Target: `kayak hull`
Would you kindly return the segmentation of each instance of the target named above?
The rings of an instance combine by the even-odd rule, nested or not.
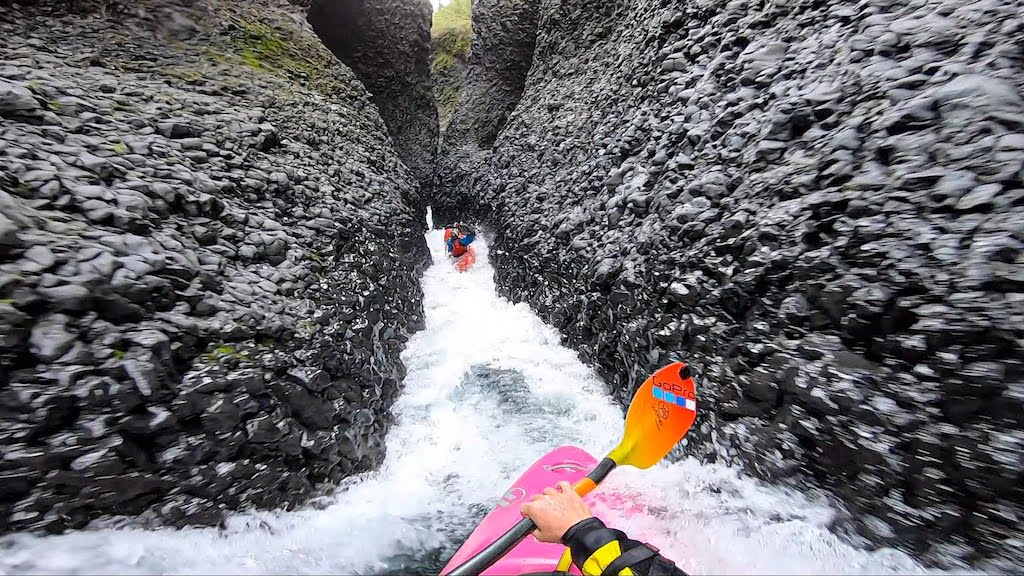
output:
[[[467,248],[467,252],[455,260],[454,267],[460,272],[466,272],[472,267],[476,260],[476,256],[474,248],[471,246]]]
[[[532,496],[561,481],[574,482],[582,478],[597,465],[598,461],[584,450],[571,446],[562,446],[551,451],[532,465],[499,500],[494,509],[486,516],[443,569],[440,574],[445,574],[460,565],[494,541],[521,519],[520,506]],[[554,571],[567,550],[565,546],[558,544],[540,543],[532,535],[527,537],[490,568],[480,574],[485,575],[504,575]],[[574,566],[570,565],[567,571],[571,574],[581,574]],[[593,507],[593,496],[589,495],[583,499]]]

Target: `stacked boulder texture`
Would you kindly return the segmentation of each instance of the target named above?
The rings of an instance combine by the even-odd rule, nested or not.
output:
[[[531,67],[507,69],[526,84],[507,121],[488,107],[460,105],[443,142],[435,193],[443,218],[474,212],[495,231],[493,259],[503,294],[531,305],[607,378],[622,403],[653,369],[673,359],[687,359],[700,373],[702,412],[684,452],[703,459],[732,461],[765,478],[824,488],[844,502],[850,513],[834,526],[851,537],[909,550],[930,563],[1012,569],[1024,555],[1024,386],[1021,361],[1024,356],[1024,51],[1024,6],[1018,1],[862,0],[858,1],[480,0],[474,4],[474,38],[463,102],[491,89],[504,71],[472,65],[532,53]],[[518,22],[526,4],[538,10],[535,44],[521,35],[497,40]],[[485,127],[504,124],[495,141]],[[507,22],[493,31],[480,22]]]
[[[314,29],[326,45],[341,61],[352,69],[371,95],[389,129],[392,140],[400,156],[426,190],[432,177],[436,156],[439,125],[429,68],[431,10],[429,3],[412,0],[311,0],[308,18]],[[419,196],[411,202],[419,210],[425,209],[425,199]]]
[[[493,234],[491,255],[502,294],[534,308],[605,377],[623,404],[652,370],[674,359],[688,360],[699,375],[701,415],[680,455],[733,463],[765,479],[829,493],[845,506],[832,528],[857,542],[902,548],[931,564],[1013,570],[1024,555],[1024,163],[1024,7],[1020,0],[476,0],[466,73],[444,78],[445,117],[462,86],[441,146],[430,70],[430,8],[425,0],[23,0],[0,8],[0,429],[0,531],[62,531],[113,515],[144,524],[217,524],[226,510],[295,506],[345,476],[380,464],[391,407],[405,372],[399,354],[410,333],[424,326],[418,277],[429,258],[422,235],[427,204],[441,221],[479,219]]]
[[[305,502],[319,486],[380,464],[393,401],[405,372],[398,355],[410,333],[423,325],[418,273],[428,261],[416,174],[403,163],[364,85],[318,41],[300,9],[281,1],[207,1],[197,2],[35,2],[3,8],[0,35],[0,338],[0,531],[75,529],[100,516],[125,516],[142,523],[216,524],[225,510],[249,506],[271,508]]]

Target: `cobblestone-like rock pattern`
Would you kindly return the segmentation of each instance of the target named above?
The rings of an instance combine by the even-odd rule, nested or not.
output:
[[[521,96],[531,64],[535,47],[539,0],[478,0],[473,6],[473,40],[466,76],[472,80],[465,84],[452,120],[445,132],[445,147],[459,146],[469,140],[482,148],[490,148]]]
[[[431,4],[425,0],[311,0],[308,17],[315,30],[338,58],[352,69],[370,92],[388,127],[398,152],[421,184],[420,193],[409,202],[420,208],[424,207],[432,181],[438,146],[439,124],[429,65],[430,47]]]
[[[300,10],[278,0],[77,4],[45,2],[5,8],[0,24],[0,314],[0,531],[80,528],[100,516],[127,516],[143,523],[216,524],[226,509],[294,506],[315,494],[317,486],[374,466],[382,460],[390,407],[405,371],[398,354],[409,333],[423,324],[417,275],[429,258],[421,237],[422,217],[403,200],[416,193],[417,181],[395,153],[383,122],[361,83],[318,42]]]
[[[433,204],[435,217],[440,223],[460,220],[465,203],[461,196],[450,196],[450,191],[458,190],[473,177],[488,160],[496,138],[520,100],[533,59],[537,36],[540,0],[478,0],[473,5],[473,42],[456,110],[443,135],[434,184],[436,192]]]
[[[542,1],[535,55],[523,95],[488,156],[461,175],[450,164],[460,150],[448,151],[437,194],[451,213],[473,212],[498,231],[494,256],[504,292],[542,312],[587,359],[600,367],[623,402],[651,370],[674,357],[689,360],[700,372],[702,412],[684,451],[694,456],[738,462],[762,477],[826,488],[850,509],[835,527],[858,538],[911,551],[929,563],[1018,569],[1024,543],[1024,386],[1021,364],[1024,335],[1024,98],[1022,2],[1006,0],[729,1]],[[454,122],[473,123],[475,110],[465,108]]]

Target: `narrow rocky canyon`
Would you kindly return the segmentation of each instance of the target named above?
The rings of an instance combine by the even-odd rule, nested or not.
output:
[[[438,142],[439,124],[435,106],[432,83],[428,68],[431,13],[429,3],[416,1],[310,0],[308,19],[323,42],[338,58],[353,71],[369,92],[387,126],[394,147],[421,185],[421,196],[409,201],[422,214],[427,200],[424,196],[432,180]]]
[[[475,439],[492,435],[529,443],[496,457],[502,479],[536,457],[534,447],[584,441],[568,418],[612,428],[646,375],[672,360],[686,360],[696,370],[701,411],[693,431],[653,482],[681,510],[692,499],[723,518],[756,517],[756,528],[707,523],[706,545],[758,547],[763,528],[791,522],[800,536],[780,549],[794,564],[734,563],[694,553],[694,573],[821,570],[905,572],[921,565],[947,570],[1020,571],[1024,543],[1024,5],[1020,0],[730,0],[454,0],[439,19],[428,0],[0,0],[0,550],[0,571],[133,571],[436,573],[486,509],[499,482]],[[443,267],[440,231],[428,231],[427,207],[437,224],[468,220],[481,228],[481,268],[463,276]],[[608,403],[566,409],[559,394],[561,373],[611,394]],[[691,519],[674,509],[659,512],[674,534],[692,532]],[[831,502],[837,512],[820,528],[805,495]],[[124,560],[119,544],[137,536],[153,543],[134,560]],[[402,495],[415,471],[432,491]],[[820,560],[828,532],[843,543],[825,546],[841,566]],[[49,567],[35,559],[43,549],[58,551]],[[220,537],[243,547],[220,557]],[[351,550],[335,550],[337,537],[356,540]]]

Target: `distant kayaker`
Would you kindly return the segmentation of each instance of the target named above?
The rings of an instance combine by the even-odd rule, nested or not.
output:
[[[446,227],[444,239],[445,239],[447,252],[453,257],[459,258],[466,253],[469,246],[475,238],[476,232],[473,228],[466,224],[461,222],[457,222]]]
[[[686,576],[684,572],[671,561],[660,555],[657,549],[649,545],[629,539],[625,533],[608,527],[599,519],[594,517],[586,503],[572,488],[568,482],[562,481],[555,488],[549,487],[520,507],[521,515],[531,519],[538,526],[533,535],[541,542],[560,543],[568,547],[574,564],[587,576],[613,575],[654,576]]]

